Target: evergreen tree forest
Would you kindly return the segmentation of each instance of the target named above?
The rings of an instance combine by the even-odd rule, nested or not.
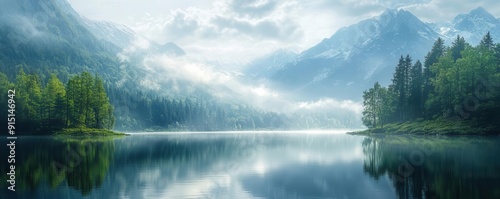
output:
[[[16,76],[15,83],[11,83],[5,74],[0,73],[0,91],[5,94],[1,96],[2,101],[7,101],[7,91],[10,89],[15,90],[14,102],[15,108],[10,110],[15,114],[15,131],[32,134],[46,134],[66,128],[87,128],[110,129],[114,127],[115,120],[113,107],[110,103],[106,93],[103,81],[99,76],[92,76],[89,72],[84,72],[78,75],[71,76],[66,84],[62,83],[55,74],[52,74],[44,84],[41,78],[36,74],[27,74],[21,69]],[[7,113],[7,107],[3,107],[1,111]]]
[[[111,85],[107,85],[107,88],[111,103],[115,106],[116,124],[115,129],[123,131],[202,131],[229,130],[244,130],[267,129],[286,129],[290,123],[286,115],[277,113],[260,110],[250,105],[226,102],[223,102],[207,94],[201,93],[187,97],[170,98],[162,96],[158,93],[121,88]]]
[[[378,82],[371,88],[363,92],[363,105],[364,109],[362,120],[364,125],[370,128],[383,128],[385,124],[409,122],[414,121],[428,121],[437,120],[456,121],[469,124],[473,127],[488,126],[494,126],[500,123],[500,117],[495,115],[500,112],[500,44],[495,44],[488,31],[478,46],[471,46],[464,38],[459,36],[452,42],[451,46],[445,46],[443,39],[439,38],[434,44],[431,50],[426,56],[423,64],[418,60],[414,62],[410,55],[401,56],[393,76],[392,83],[387,87],[381,86]]]

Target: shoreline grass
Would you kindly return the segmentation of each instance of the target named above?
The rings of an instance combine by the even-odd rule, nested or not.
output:
[[[59,131],[57,131],[53,134],[51,135],[58,136],[124,136],[128,135],[128,134],[117,132],[111,130],[105,129],[85,128],[66,128]]]
[[[402,134],[425,135],[500,135],[500,129],[493,125],[479,125],[473,122],[457,121],[439,119],[437,120],[424,120],[400,123],[387,124],[382,127],[373,128],[364,130],[363,131],[349,132],[349,134],[367,135],[384,134]]]

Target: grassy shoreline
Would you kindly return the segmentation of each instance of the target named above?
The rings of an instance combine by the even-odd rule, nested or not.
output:
[[[85,128],[66,128],[59,131],[57,131],[53,134],[51,135],[58,136],[125,136],[128,134],[113,131],[111,130],[105,129]]]
[[[500,135],[500,130],[497,126],[493,125],[479,125],[475,123],[471,122],[458,121],[446,120],[439,119],[437,120],[426,120],[387,124],[382,127],[372,128],[361,131],[349,132],[349,134],[365,135],[388,134],[396,135],[397,134],[429,135]]]

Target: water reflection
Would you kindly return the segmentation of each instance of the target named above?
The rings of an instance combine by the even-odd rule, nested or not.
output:
[[[78,193],[82,196],[88,195],[92,190],[101,186],[109,169],[110,163],[113,159],[114,147],[114,143],[110,140],[82,139],[70,139],[60,138],[56,139],[47,137],[25,137],[16,140],[16,196],[10,192],[1,194],[9,195],[11,199],[15,197],[26,198],[36,198],[41,194],[50,193],[59,187],[64,186]],[[1,186],[6,188],[6,175],[1,175]],[[7,171],[7,166],[11,165],[1,164],[2,171]],[[8,155],[2,151],[1,157],[5,157]]]
[[[356,184],[365,181],[370,181],[364,184],[371,185],[372,178],[358,179],[364,175],[361,166],[363,156],[360,143],[362,138],[343,135],[312,135],[302,134],[298,135],[282,134],[196,134],[197,135],[143,136],[132,136],[138,145],[131,146],[117,143],[128,143],[128,140],[118,140],[116,145],[115,164],[124,165],[121,169],[126,172],[111,173],[110,178],[117,178],[127,179],[122,188],[115,189],[116,194],[121,194],[135,198],[254,198],[290,198],[290,193],[302,198],[309,197],[348,195],[340,192],[350,185],[345,184],[346,177],[352,186],[365,187]],[[351,168],[357,170],[355,175],[348,172]],[[147,189],[148,197],[144,197],[144,189]],[[351,191],[352,196],[356,195],[356,191]],[[128,174],[136,172],[135,177]],[[345,174],[345,178],[336,178]],[[339,193],[333,191],[339,189]]]
[[[500,198],[500,160],[498,156],[500,150],[499,139],[495,137],[412,137],[390,136],[375,138],[365,138],[362,142],[364,157],[363,169],[371,176],[377,178],[385,175],[389,176],[399,198]]]
[[[364,137],[344,135],[318,134],[314,135],[302,134],[283,134],[262,133],[258,134],[203,134],[132,136],[126,139],[116,141],[115,165],[123,165],[109,175],[110,181],[119,181],[112,190],[107,190],[108,194],[136,198],[365,198],[369,197],[388,198],[396,198],[388,177],[376,180],[366,175],[362,169],[363,155],[361,143]]]
[[[168,134],[133,135],[122,139],[94,140],[79,140],[44,138],[22,138],[18,143],[18,190],[15,195],[8,195],[6,189],[0,191],[0,198],[184,198],[410,198],[500,198],[500,189],[496,186],[499,182],[500,161],[497,157],[500,151],[500,139],[494,138],[383,137],[373,138],[338,134],[279,134],[273,133],[197,134]],[[6,187],[4,174],[0,186]],[[2,171],[6,171],[5,165],[1,164]]]

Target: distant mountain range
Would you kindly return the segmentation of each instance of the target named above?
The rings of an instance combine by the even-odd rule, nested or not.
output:
[[[408,11],[402,10],[387,10],[381,15],[338,30],[335,34],[309,49],[299,53],[289,50],[281,49],[273,53],[255,60],[241,73],[207,63],[193,63],[182,48],[171,42],[161,44],[142,38],[126,26],[109,22],[89,20],[77,13],[66,0],[0,0],[0,64],[0,72],[7,74],[10,81],[15,81],[15,76],[21,68],[26,72],[39,74],[44,82],[54,72],[61,80],[66,81],[71,75],[86,71],[97,74],[103,78],[110,89],[116,91],[115,112],[124,117],[117,119],[119,123],[131,126],[144,120],[139,104],[147,103],[159,96],[174,99],[216,99],[221,102],[213,106],[236,114],[234,118],[243,118],[235,113],[244,115],[253,108],[239,108],[258,100],[252,97],[251,92],[273,94],[276,88],[280,94],[279,104],[300,102],[304,100],[316,100],[327,97],[342,99],[360,100],[362,91],[372,86],[377,80],[383,85],[389,84],[399,56],[409,54],[415,59],[422,60],[438,37],[442,37],[449,43],[459,34],[465,37],[468,42],[476,45],[485,33],[490,30],[494,39],[500,39],[500,21],[480,7],[467,14],[457,16],[452,22],[439,24],[424,23]],[[347,123],[360,120],[354,117],[336,116],[338,123]],[[248,90],[249,96],[243,96]]]
[[[377,81],[384,85],[390,84],[395,67],[400,56],[409,54],[415,62],[417,59],[422,61],[436,39],[441,36],[448,44],[459,35],[465,37],[466,41],[474,45],[478,44],[482,37],[489,31],[494,39],[500,39],[500,21],[482,8],[477,8],[469,13],[457,15],[452,22],[436,24],[425,23],[408,11],[391,9],[385,11],[381,15],[338,30],[335,34],[316,45],[298,54],[288,53],[282,50],[257,59],[249,64],[247,70],[248,77],[259,79],[265,79],[271,82],[274,88],[293,92],[296,97],[307,100],[325,97],[333,97],[339,99],[352,99],[357,100],[361,99],[362,91],[370,87]]]

